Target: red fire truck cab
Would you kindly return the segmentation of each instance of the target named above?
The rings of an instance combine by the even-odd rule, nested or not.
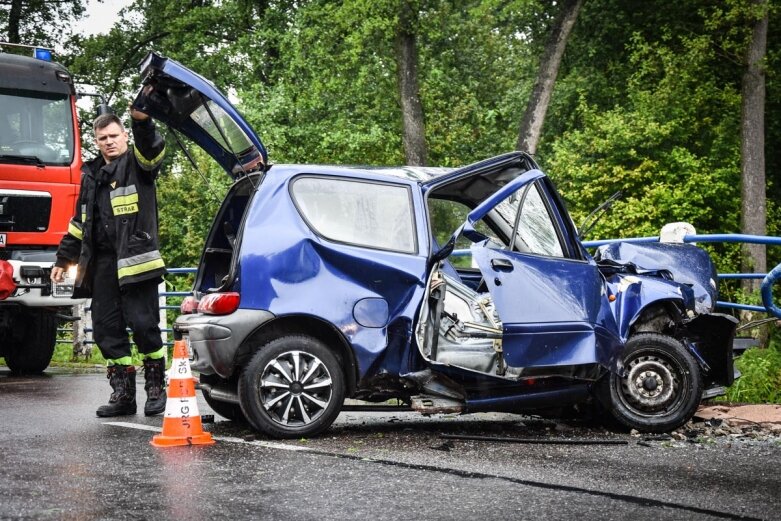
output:
[[[53,285],[49,277],[58,244],[65,233],[75,208],[80,183],[81,149],[76,107],[76,91],[70,74],[63,66],[49,61],[0,52],[0,354],[13,372],[38,373],[47,367],[53,354],[59,321],[71,314],[72,305],[79,303],[72,299],[72,277],[61,284]]]

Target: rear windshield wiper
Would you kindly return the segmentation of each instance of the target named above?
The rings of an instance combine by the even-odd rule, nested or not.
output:
[[[26,155],[0,155],[0,162],[14,163],[23,164],[33,164],[39,166],[45,166],[44,162],[40,158],[36,156]]]

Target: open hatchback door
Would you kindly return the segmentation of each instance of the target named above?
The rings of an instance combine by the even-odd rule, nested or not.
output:
[[[252,171],[263,169],[267,163],[267,151],[253,130],[228,100],[212,83],[173,60],[151,52],[139,65],[142,81],[142,87],[133,103],[133,107],[164,123],[174,130],[184,133],[216,160],[234,180]]]

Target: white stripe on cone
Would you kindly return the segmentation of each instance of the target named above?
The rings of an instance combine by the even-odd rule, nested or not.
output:
[[[198,409],[196,397],[169,398],[168,398],[164,415],[165,418],[172,418],[183,419],[191,417],[199,417],[200,415]]]

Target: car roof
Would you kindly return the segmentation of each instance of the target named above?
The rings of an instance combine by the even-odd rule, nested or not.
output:
[[[301,173],[329,176],[344,176],[377,180],[396,181],[400,179],[414,182],[425,183],[436,178],[447,174],[456,170],[456,168],[440,167],[430,167],[398,166],[394,167],[359,165],[334,165],[312,164],[272,164],[269,169],[270,173],[290,176]]]

